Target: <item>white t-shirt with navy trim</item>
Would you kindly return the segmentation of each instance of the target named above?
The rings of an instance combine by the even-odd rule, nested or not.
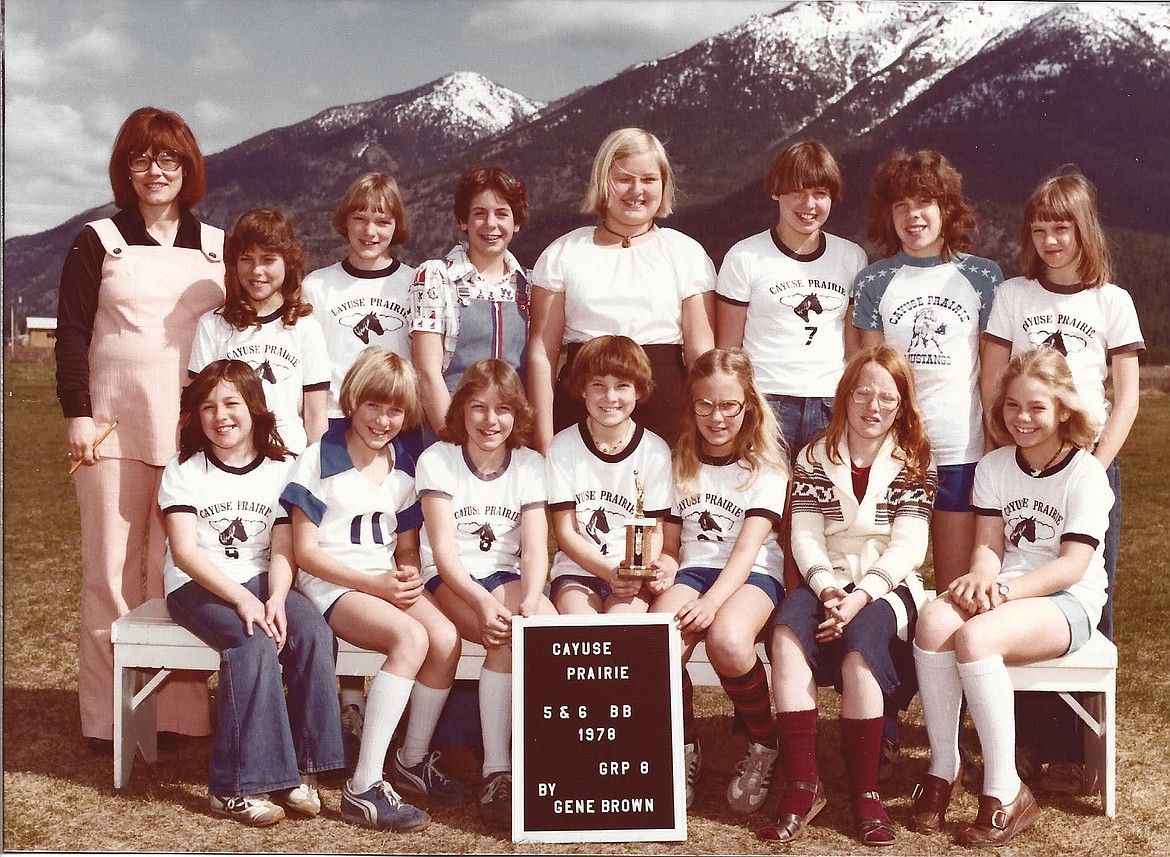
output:
[[[303,419],[303,393],[328,389],[332,374],[323,331],[313,316],[299,318],[293,327],[283,324],[280,310],[258,319],[261,327],[250,326],[241,332],[223,318],[220,309],[200,317],[187,370],[192,378],[215,360],[234,359],[250,364],[262,381],[268,407],[277,417],[277,428],[286,447],[298,455],[306,447],[307,440]]]
[[[1095,548],[1092,559],[1081,580],[1069,587],[1069,591],[1084,606],[1093,627],[1098,623],[1106,598],[1107,579],[1102,548],[1114,498],[1104,468],[1090,453],[1080,450],[1037,475],[1033,476],[1014,445],[991,451],[978,463],[975,474],[972,501],[977,515],[998,516],[1003,519],[1005,547],[999,580],[1008,581],[1057,558],[1061,543],[1067,540],[1080,541]]]
[[[984,337],[1010,347],[1012,355],[1039,347],[1054,347],[1065,356],[1081,399],[1101,425],[1107,420],[1110,404],[1105,395],[1105,384],[1111,358],[1120,353],[1140,353],[1145,347],[1136,310],[1129,292],[1113,284],[1105,284],[1098,288],[1064,287],[1018,276],[1005,282],[997,289]]]
[[[693,490],[684,498],[674,486],[669,520],[682,526],[679,568],[725,568],[747,517],[763,517],[772,522],[773,526],[754,559],[750,572],[768,575],[783,583],[783,554],[778,538],[778,530],[783,517],[789,478],[782,470],[763,468],[751,484],[747,485],[751,470],[739,459],[714,459],[703,456]]]
[[[857,276],[853,322],[858,329],[883,332],[885,342],[905,355],[913,371],[919,403],[935,460],[940,467],[977,462],[983,451],[982,408],[979,392],[979,345],[981,332],[986,326],[996,288],[1003,278],[995,261],[958,253],[945,263],[939,257],[915,258],[902,252],[864,268]]]
[[[344,260],[308,274],[303,281],[303,299],[313,305],[313,314],[323,329],[332,367],[332,376],[328,399],[328,415],[332,420],[343,416],[340,404],[340,387],[345,375],[360,353],[369,346],[380,346],[410,361],[411,357],[409,294],[414,277],[414,269],[395,260],[389,268],[373,271],[357,269]]]
[[[430,446],[419,457],[416,472],[416,491],[420,497],[433,496],[443,497],[451,501],[454,518],[456,543],[463,566],[473,578],[483,579],[498,571],[519,572],[521,547],[521,515],[525,511],[546,506],[545,461],[539,453],[523,447],[508,451],[507,458],[501,470],[487,477],[477,470],[462,446],[441,442]],[[439,574],[425,525],[421,542],[422,575],[424,583]]]
[[[269,570],[271,537],[274,526],[289,523],[289,516],[279,503],[281,492],[285,486],[292,460],[280,461],[261,456],[242,468],[229,465],[198,451],[183,463],[176,454],[165,467],[158,496],[159,505],[164,514],[191,513],[197,517],[196,546],[231,581],[242,584]],[[175,562],[168,543],[163,573],[165,594],[169,594],[192,580]]]
[[[550,444],[547,457],[548,500],[551,511],[574,510],[578,531],[605,556],[620,560],[625,557],[626,522],[634,517],[636,506],[635,469],[644,488],[643,511],[646,517],[664,517],[670,509],[671,453],[666,441],[638,424],[628,446],[614,455],[601,453],[593,443],[585,424],[581,422],[568,427],[555,435]],[[554,558],[551,574],[553,578],[567,574],[579,576],[589,574],[559,549]]]
[[[700,244],[682,232],[662,227],[652,238],[627,248],[595,245],[593,226],[580,227],[553,241],[541,254],[532,272],[532,284],[565,296],[564,343],[582,343],[602,334],[625,335],[642,345],[683,343],[681,303],[687,298],[715,289],[715,267]]]
[[[318,545],[335,559],[353,569],[369,574],[379,574],[397,567],[394,556],[399,533],[422,526],[421,508],[415,493],[413,462],[407,455],[395,460],[392,468],[380,485],[375,485],[355,468],[345,442],[346,423],[329,429],[319,442],[310,445],[296,461],[279,501],[290,514],[296,506],[319,528]],[[295,583],[323,612],[348,589],[320,579],[300,569]]]
[[[718,272],[717,299],[747,309],[742,348],[750,356],[757,385],[766,394],[805,397],[832,397],[844,366],[844,330],[856,276],[866,266],[866,254],[856,243],[822,232],[821,246],[812,254],[796,255],[781,243],[773,228],[738,242],[728,251]]]

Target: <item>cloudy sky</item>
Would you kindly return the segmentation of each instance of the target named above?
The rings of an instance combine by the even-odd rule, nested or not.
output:
[[[7,0],[4,4],[5,99],[4,130],[4,232],[7,237],[41,231],[112,197],[105,170],[116,129],[132,109],[147,104],[176,110],[191,124],[206,154],[218,151],[271,128],[296,123],[330,106],[370,100],[412,88],[456,70],[475,70],[532,99],[546,101],[605,80],[633,64],[679,50],[736,25],[754,13],[773,11],[784,4],[759,0],[473,0]]]

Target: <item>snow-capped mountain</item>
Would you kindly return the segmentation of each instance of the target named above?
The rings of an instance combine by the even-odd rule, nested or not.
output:
[[[997,259],[1007,272],[1016,267],[1019,210],[1037,180],[1062,164],[1074,163],[1097,183],[1104,217],[1118,244],[1119,277],[1137,297],[1148,342],[1170,345],[1170,307],[1158,273],[1170,265],[1170,85],[1170,3],[1110,3],[794,2],[677,53],[638,65],[548,106],[533,103],[475,74],[457,73],[417,89],[362,104],[334,107],[288,128],[276,129],[209,158],[209,192],[199,214],[228,228],[241,211],[259,204],[281,205],[294,215],[314,266],[332,260],[341,252],[328,224],[337,199],[353,176],[371,168],[393,173],[403,189],[413,238],[402,254],[410,264],[445,252],[456,234],[450,211],[450,194],[462,170],[477,163],[497,163],[514,171],[528,186],[531,219],[512,246],[527,265],[553,237],[588,220],[576,212],[597,146],[608,131],[627,124],[648,128],[665,141],[682,192],[672,225],[698,238],[718,264],[730,243],[775,221],[774,203],[761,192],[762,178],[776,149],[796,139],[819,138],[836,152],[845,172],[846,200],[834,209],[830,230],[863,241],[862,207],[872,168],[895,148],[939,148],[957,165],[981,216],[980,252]],[[24,295],[24,306],[51,315],[64,246],[90,211],[53,231],[7,241],[9,296]]]

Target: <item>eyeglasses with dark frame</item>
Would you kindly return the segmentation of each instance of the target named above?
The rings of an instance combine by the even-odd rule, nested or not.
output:
[[[736,400],[727,400],[717,403],[707,399],[699,399],[694,401],[692,407],[694,414],[700,417],[707,417],[712,415],[717,409],[724,418],[730,419],[739,415],[744,410],[744,403]]]
[[[172,150],[163,150],[151,156],[145,152],[131,152],[127,159],[130,170],[136,173],[142,173],[149,170],[151,163],[155,163],[163,171],[173,171],[179,169],[182,165],[180,154]]]
[[[851,390],[851,398],[854,403],[867,406],[876,396],[880,411],[888,412],[897,408],[901,401],[900,396],[884,392],[880,392],[868,387],[856,387]]]

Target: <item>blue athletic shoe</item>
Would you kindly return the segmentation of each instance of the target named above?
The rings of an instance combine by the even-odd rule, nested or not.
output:
[[[436,765],[441,755],[440,751],[433,751],[426,755],[418,764],[408,767],[403,764],[399,752],[394,753],[393,763],[390,774],[394,786],[404,795],[429,801],[430,803],[445,806],[453,806],[465,802],[470,794],[464,785],[444,774]]]
[[[390,785],[384,781],[379,781],[362,793],[355,794],[347,780],[342,790],[340,809],[345,822],[373,829],[400,832],[413,832],[425,828],[431,821],[429,814],[403,801]]]

